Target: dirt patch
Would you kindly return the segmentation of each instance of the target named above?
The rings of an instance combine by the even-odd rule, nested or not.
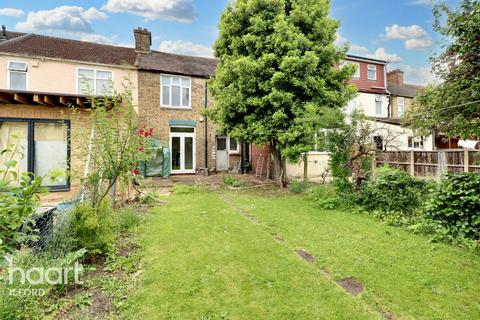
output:
[[[314,256],[310,254],[310,253],[303,249],[297,249],[296,252],[301,258],[310,263],[313,263],[315,260]]]
[[[354,278],[353,277],[349,277],[336,281],[338,285],[339,285],[352,295],[355,296],[359,295],[363,290],[363,285]]]
[[[380,309],[380,313],[385,320],[393,320],[394,318],[393,314],[389,312],[382,309]]]

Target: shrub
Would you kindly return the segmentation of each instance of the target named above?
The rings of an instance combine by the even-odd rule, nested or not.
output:
[[[308,191],[307,196],[306,194],[307,199],[311,200],[321,207],[323,209],[329,210],[333,210],[341,206],[342,204],[341,198],[336,194],[334,187],[326,185],[322,185],[313,188]]]
[[[296,194],[300,194],[306,191],[308,187],[308,183],[307,183],[303,181],[297,181],[295,180],[290,183],[289,183],[288,187],[289,191]]]
[[[427,190],[427,182],[413,178],[406,172],[387,167],[383,167],[376,170],[375,178],[363,183],[360,190],[358,201],[364,208],[371,211],[378,210],[385,212],[396,212],[399,214],[411,214],[423,204],[423,197]]]
[[[71,229],[77,242],[77,249],[83,248],[87,249],[90,256],[94,256],[98,254],[106,254],[111,248],[114,240],[113,223],[113,211],[108,202],[104,201],[100,207],[96,209],[89,204],[84,202],[77,205],[70,214],[71,214]]]
[[[141,221],[141,219],[139,215],[131,208],[127,207],[125,207],[118,211],[117,227],[120,232],[126,232],[135,228],[139,226]]]
[[[444,179],[440,183],[433,191],[432,195],[426,205],[425,212],[427,219],[430,219],[436,227],[436,232],[439,237],[449,240],[468,238],[476,240],[480,240],[480,175],[473,173],[459,173],[457,174],[450,174]]]
[[[223,184],[226,186],[230,186],[236,188],[240,187],[244,185],[244,183],[235,177],[231,175],[224,175],[223,178]]]

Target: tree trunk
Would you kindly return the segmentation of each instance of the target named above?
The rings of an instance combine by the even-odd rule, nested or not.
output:
[[[285,187],[284,186],[284,160],[281,155],[278,149],[277,149],[275,141],[271,141],[270,144],[271,153],[272,153],[274,171],[276,184],[281,188]]]

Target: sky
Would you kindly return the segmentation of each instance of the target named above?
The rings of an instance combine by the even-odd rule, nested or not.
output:
[[[211,48],[218,34],[217,26],[221,13],[225,8],[229,0],[66,0],[0,0],[0,24],[4,25],[10,30],[57,36],[115,45],[133,46],[133,29],[137,27],[148,28],[152,33],[152,49],[180,54],[212,57],[213,53]],[[440,38],[432,29],[433,18],[432,7],[433,0],[331,0],[330,16],[342,22],[337,34],[337,45],[348,43],[352,54],[381,59],[390,61],[388,69],[400,68],[405,71],[406,81],[415,84],[425,84],[433,80],[430,70],[429,56],[440,49]],[[454,7],[458,4],[458,0],[446,0],[447,4]]]

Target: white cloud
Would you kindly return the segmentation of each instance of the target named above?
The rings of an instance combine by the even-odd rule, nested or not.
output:
[[[337,31],[336,38],[334,44],[339,47],[346,45],[350,46],[349,47],[349,53],[353,54],[364,55],[368,53],[369,52],[368,48],[367,48],[363,46],[351,43],[344,37],[338,32]]]
[[[159,51],[165,52],[184,55],[204,57],[213,58],[213,49],[209,47],[201,45],[186,41],[178,40],[174,41],[170,40],[160,42]]]
[[[392,24],[394,25],[385,27],[385,33],[383,36],[384,39],[389,40],[405,40],[405,49],[414,49],[421,50],[426,49],[432,46],[433,42],[431,38],[425,30],[421,26],[417,25],[405,26],[401,26],[397,24]]]
[[[428,84],[433,83],[436,79],[432,72],[430,67],[426,66],[427,67],[414,67],[410,65],[402,63],[396,63],[389,65],[389,70],[391,70],[399,68],[405,72],[405,82],[411,84],[422,85],[424,86]]]
[[[433,45],[433,41],[429,38],[425,38],[421,39],[408,39],[405,43],[405,48],[410,49],[425,49],[429,48]]]
[[[101,8],[108,11],[117,13],[120,12],[125,12],[144,17],[148,20],[153,20],[157,19],[170,20],[187,23],[192,22],[195,18],[193,7],[192,0],[108,0],[108,2]]]
[[[3,16],[16,17],[20,17],[24,15],[26,13],[22,10],[13,8],[1,8],[0,11],[0,15]]]
[[[50,10],[42,10],[35,12],[29,12],[26,21],[20,22],[16,24],[16,29],[23,31],[47,30],[52,31],[59,30],[69,32],[89,33],[94,32],[89,22],[95,20],[108,18],[106,14],[92,7],[87,10],[81,7],[75,6],[61,6]]]
[[[78,40],[84,41],[98,43],[102,44],[113,45],[114,43],[114,39],[113,41],[112,37],[108,37],[98,34],[84,34],[78,38],[80,39]]]
[[[412,5],[427,5],[431,6],[435,4],[436,1],[434,0],[413,0],[409,3]]]
[[[386,49],[384,48],[379,48],[374,52],[376,53],[370,54],[372,53],[367,54],[367,57],[381,60],[385,60],[391,62],[398,62],[402,60],[402,59],[398,54],[392,53],[387,53]]]
[[[385,29],[385,38],[388,40],[395,39],[399,39],[403,40],[423,38],[428,36],[427,32],[421,27],[417,25],[405,26],[401,26],[397,24],[393,24],[392,26],[387,26]]]

